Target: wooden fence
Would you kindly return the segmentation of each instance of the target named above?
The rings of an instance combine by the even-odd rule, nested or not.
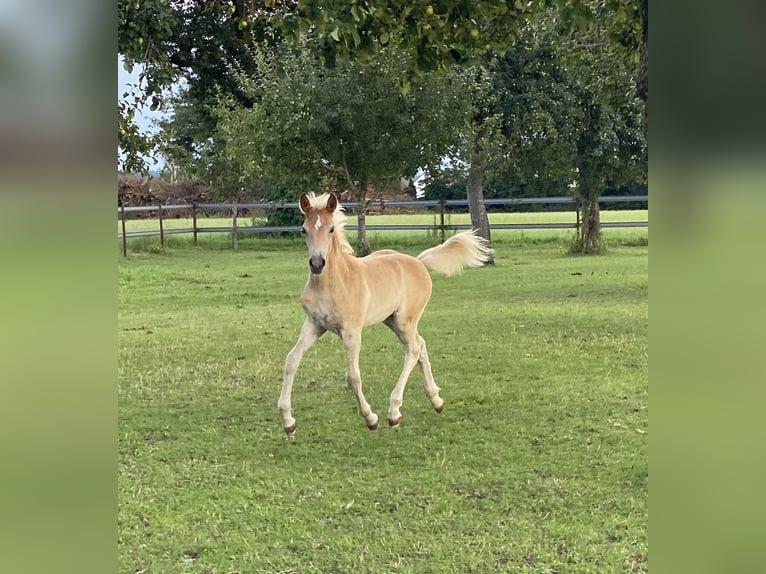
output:
[[[128,207],[118,206],[118,216],[122,226],[117,238],[122,240],[123,255],[127,256],[127,238],[159,236],[163,247],[166,235],[191,233],[196,246],[199,233],[229,233],[232,237],[232,247],[236,250],[239,233],[258,233],[299,232],[300,226],[238,226],[238,217],[245,210],[298,209],[298,203],[194,203],[190,204]],[[383,212],[387,208],[414,210],[434,208],[439,209],[439,224],[366,225],[367,231],[418,230],[439,230],[443,241],[446,230],[470,229],[470,225],[445,224],[445,213],[448,208],[469,206],[467,200],[432,200],[392,201],[374,200],[367,203],[368,209],[380,208]],[[576,214],[576,222],[544,223],[491,224],[491,229],[578,229],[580,222],[580,212],[578,199],[571,197],[542,197],[538,198],[516,198],[484,199],[485,206],[516,206],[530,204],[559,204],[573,207]],[[126,232],[126,219],[128,214],[157,212],[158,229]],[[198,216],[200,212],[217,212],[231,215],[232,226],[198,227]],[[171,212],[186,211],[191,213],[192,227],[165,229],[163,221]],[[599,203],[615,203],[648,202],[648,195],[636,196],[603,196],[599,198]],[[648,221],[633,222],[602,222],[602,228],[613,228],[648,227]],[[347,212],[355,210],[357,203],[342,203]],[[349,225],[345,228],[353,232],[358,228],[354,225]]]

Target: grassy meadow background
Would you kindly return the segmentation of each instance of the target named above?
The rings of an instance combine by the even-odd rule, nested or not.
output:
[[[452,279],[434,275],[434,294],[420,325],[446,405],[442,416],[432,411],[416,369],[406,389],[401,428],[368,431],[343,380],[343,347],[335,335],[327,334],[305,355],[293,389],[293,413],[299,423],[295,440],[285,438],[276,406],[285,356],[294,343],[304,317],[298,298],[307,276],[305,245],[301,239],[242,238],[235,253],[226,235],[200,236],[200,246],[193,247],[189,236],[172,236],[161,250],[158,238],[130,239],[128,258],[119,257],[119,482],[118,551],[120,572],[258,573],[507,572],[647,572],[648,456],[648,230],[605,230],[608,253],[590,258],[566,255],[570,231],[495,231],[496,266],[472,270]],[[388,328],[379,325],[365,330],[360,363],[366,397],[382,419],[403,359],[403,349]],[[371,233],[374,248],[391,247],[415,255],[435,241],[425,232]]]

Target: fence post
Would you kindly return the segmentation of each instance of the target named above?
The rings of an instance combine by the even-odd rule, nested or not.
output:
[[[164,249],[164,237],[163,218],[162,205],[160,204],[158,209],[159,225],[160,233],[161,245]]]
[[[236,201],[233,207],[233,219],[232,234],[233,250],[238,251],[237,223],[237,219],[238,209]]]
[[[197,202],[195,201],[192,206],[193,231],[193,243],[196,247],[197,243]]]
[[[439,203],[440,207],[440,234],[442,244],[445,240],[445,200],[442,198]]]
[[[123,253],[123,257],[127,257],[126,234],[125,210],[124,203],[121,207],[121,215],[122,233]]]

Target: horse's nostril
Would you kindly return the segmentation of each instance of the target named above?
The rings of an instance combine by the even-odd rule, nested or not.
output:
[[[317,274],[321,273],[325,265],[325,259],[320,256],[315,257],[310,257],[309,262],[310,269],[312,273]]]

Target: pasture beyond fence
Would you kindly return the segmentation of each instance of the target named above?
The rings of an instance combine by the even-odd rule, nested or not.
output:
[[[300,226],[238,226],[238,217],[246,210],[298,209],[298,203],[198,203],[175,205],[133,206],[118,206],[118,215],[122,227],[117,237],[122,240],[123,255],[127,257],[127,238],[159,236],[163,247],[165,235],[192,234],[195,246],[199,233],[229,233],[232,237],[232,247],[236,250],[239,233],[250,233],[268,234],[300,231]],[[387,208],[413,210],[422,210],[438,208],[439,223],[429,224],[366,225],[367,231],[420,230],[440,231],[443,241],[447,231],[469,229],[470,225],[445,223],[446,208],[468,207],[468,200],[430,200],[396,201],[374,200],[367,203],[368,209],[378,209],[383,213]],[[536,198],[501,198],[484,200],[485,206],[516,206],[534,204],[556,204],[573,207],[576,215],[576,222],[540,223],[491,223],[491,229],[516,229],[520,230],[541,229],[580,229],[580,203],[575,197],[541,197]],[[126,231],[127,214],[155,212],[157,216],[158,228],[154,230]],[[230,214],[232,219],[231,226],[197,226],[199,212],[216,212]],[[162,221],[172,212],[187,211],[191,213],[192,227],[165,229]],[[615,203],[648,202],[648,195],[635,196],[601,196],[598,203]],[[622,222],[601,222],[603,228],[635,228],[648,227],[648,221],[626,221]],[[357,202],[341,203],[348,214],[356,211]],[[353,232],[359,228],[355,225],[347,225],[346,229]]]

